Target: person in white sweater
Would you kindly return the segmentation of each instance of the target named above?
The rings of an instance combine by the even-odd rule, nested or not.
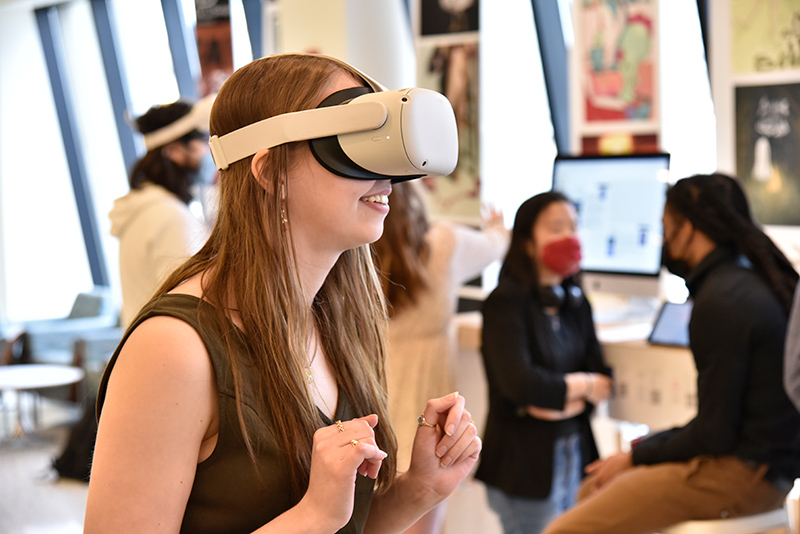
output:
[[[143,134],[147,152],[135,165],[129,178],[131,192],[116,200],[109,214],[112,224],[110,233],[119,239],[119,258],[122,293],[121,325],[127,326],[169,273],[201,248],[208,236],[209,229],[202,217],[194,214],[188,205],[196,198],[199,184],[210,181],[214,174],[213,167],[208,171],[208,116],[213,95],[193,105],[183,101],[153,107],[136,120],[137,129]]]
[[[479,275],[488,265],[504,256],[510,241],[510,232],[504,227],[502,213],[490,209],[481,229],[444,221],[430,223],[416,182],[396,183],[389,201],[391,209],[385,221],[383,236],[374,244],[390,315],[387,371],[389,411],[398,440],[398,471],[409,469],[413,438],[417,425],[415,421],[430,396],[441,396],[455,389],[456,331],[452,320],[457,308],[459,288]],[[440,504],[406,533],[437,533],[442,529],[445,508]]]

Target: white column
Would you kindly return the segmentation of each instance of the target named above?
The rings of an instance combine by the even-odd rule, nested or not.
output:
[[[315,52],[336,57],[350,63],[393,90],[415,85],[416,60],[405,7],[402,0],[284,0],[279,3],[277,16],[279,52]]]

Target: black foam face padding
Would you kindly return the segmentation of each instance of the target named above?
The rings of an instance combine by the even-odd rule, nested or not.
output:
[[[347,156],[340,144],[337,135],[314,139],[308,141],[312,153],[318,162],[331,173],[348,178],[370,180],[384,180],[389,179],[395,183],[419,177],[423,175],[394,176],[375,173],[362,167]],[[318,107],[325,107],[344,104],[359,96],[374,92],[370,87],[354,87],[335,92],[324,99]]]

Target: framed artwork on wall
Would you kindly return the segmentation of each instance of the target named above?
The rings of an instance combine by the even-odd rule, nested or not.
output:
[[[459,158],[455,170],[448,176],[423,179],[426,201],[431,215],[443,217],[468,223],[480,223],[480,217],[479,66],[479,14],[480,0],[418,0],[415,11],[419,16],[414,26],[417,57],[417,85],[438,91],[449,99],[456,116],[459,144]]]
[[[598,145],[591,140],[611,133],[620,132],[657,140],[660,131],[659,98],[658,0],[623,0],[615,3],[593,0],[575,0],[573,7],[573,22],[575,29],[575,43],[572,49],[570,80],[573,150],[581,154],[585,148]],[[630,143],[631,150],[651,143]]]
[[[775,225],[800,225],[800,133],[800,83],[762,86],[740,86],[735,89],[736,121],[736,160],[737,174],[746,189],[754,216],[759,223]]]

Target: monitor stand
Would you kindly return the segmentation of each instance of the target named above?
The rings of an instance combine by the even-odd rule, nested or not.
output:
[[[599,326],[606,325],[621,325],[635,323],[644,323],[653,324],[661,304],[659,297],[614,294],[604,293],[592,293],[587,296],[592,305],[595,324]]]

